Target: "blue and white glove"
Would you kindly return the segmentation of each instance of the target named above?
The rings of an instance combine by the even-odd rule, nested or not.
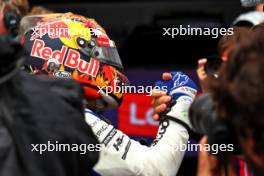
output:
[[[155,86],[161,88],[159,89],[167,91],[167,94],[171,96],[173,101],[172,102],[169,107],[170,107],[166,112],[161,114],[161,120],[166,118],[181,124],[189,130],[193,128],[192,127],[189,118],[189,108],[195,97],[198,89],[195,83],[185,74],[181,72],[171,72],[173,78],[167,81],[160,81],[156,82]]]

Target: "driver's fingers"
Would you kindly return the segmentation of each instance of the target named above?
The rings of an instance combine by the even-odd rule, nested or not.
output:
[[[169,73],[166,72],[162,74],[162,78],[164,81],[168,81],[168,80],[172,79],[172,75]]]
[[[153,117],[154,120],[158,121],[160,118],[161,117],[157,114],[154,114]]]
[[[158,98],[156,98],[152,101],[152,105],[155,107],[156,107],[162,104],[166,104],[170,102],[171,100],[171,96],[165,95],[166,96],[162,96]]]
[[[158,98],[166,95],[166,92],[164,91],[162,91],[158,89],[154,89],[153,91],[152,89],[151,96],[154,98]]]
[[[158,106],[157,105],[154,109],[154,112],[157,114],[159,114],[163,112],[167,109],[167,105],[166,104],[162,104]]]

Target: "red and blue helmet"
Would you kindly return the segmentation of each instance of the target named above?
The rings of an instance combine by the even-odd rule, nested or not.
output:
[[[103,109],[111,107],[116,107],[122,102],[123,92],[117,91],[116,87],[121,87],[127,85],[128,81],[126,77],[123,73],[123,66],[117,50],[114,41],[110,40],[104,29],[93,19],[70,13],[63,14],[53,14],[37,16],[28,16],[23,18],[21,22],[21,28],[24,32],[22,39],[22,43],[26,50],[30,53],[30,57],[26,61],[25,66],[30,69],[32,73],[39,74],[47,74],[53,77],[64,78],[70,78],[76,80],[81,83],[84,91],[85,98],[90,106],[92,105],[97,109]]]

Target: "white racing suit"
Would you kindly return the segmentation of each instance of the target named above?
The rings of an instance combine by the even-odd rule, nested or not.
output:
[[[153,176],[157,175],[168,176],[175,176],[183,159],[185,151],[180,151],[175,149],[176,146],[186,145],[189,137],[187,129],[173,120],[166,119],[160,124],[157,136],[153,143],[150,147],[143,145],[136,141],[130,138],[125,134],[119,130],[115,129],[113,126],[107,123],[97,114],[86,108],[85,114],[87,123],[91,126],[99,141],[103,147],[100,153],[100,158],[94,170],[104,176],[109,175],[113,176],[146,175]],[[182,96],[184,97],[178,99],[176,105],[170,109],[175,110],[172,115],[182,119],[182,118],[188,121],[188,110],[193,98]]]

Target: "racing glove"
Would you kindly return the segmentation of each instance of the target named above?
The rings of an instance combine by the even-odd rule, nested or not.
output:
[[[157,81],[155,85],[161,89],[166,91],[168,95],[172,96],[172,101],[169,105],[169,108],[164,113],[160,114],[161,118],[160,120],[161,122],[165,119],[168,119],[176,122],[179,123],[185,127],[188,131],[192,129],[188,114],[190,106],[194,99],[196,95],[198,89],[195,83],[185,74],[181,72],[171,72],[173,78],[167,81]]]

